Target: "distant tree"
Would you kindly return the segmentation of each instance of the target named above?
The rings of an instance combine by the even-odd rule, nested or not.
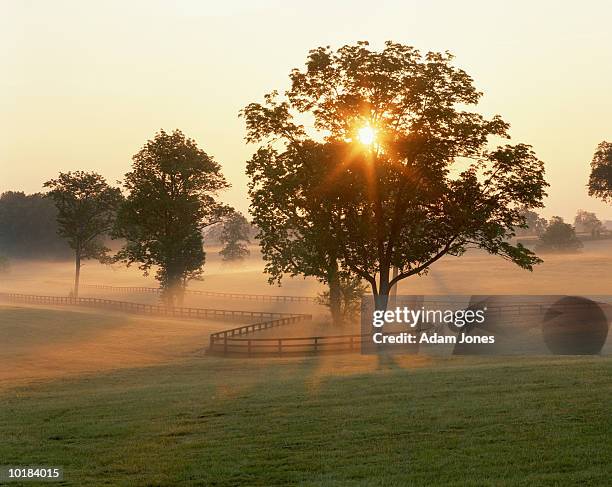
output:
[[[555,216],[550,221],[535,250],[546,252],[553,252],[568,253],[577,252],[583,245],[576,235],[575,230],[571,225],[564,222],[563,218]]]
[[[84,259],[97,259],[101,261],[106,261],[109,249],[104,246],[101,239],[111,230],[117,210],[122,198],[120,190],[109,186],[101,175],[91,172],[76,171],[59,174],[58,178],[45,182],[44,187],[49,188],[47,196],[53,200],[58,212],[57,216],[58,230],[59,234],[66,239],[70,247],[74,250],[75,260],[75,275],[73,295],[77,298],[79,293],[80,270]]]
[[[591,164],[591,171],[588,186],[588,194],[603,200],[612,202],[612,143],[603,141],[598,145]]]
[[[58,234],[57,211],[53,201],[39,193],[27,195],[22,192],[8,191],[0,195],[0,252],[8,257],[35,259],[68,259],[72,254],[70,247]]]
[[[222,245],[222,235],[224,226],[223,222],[221,222],[210,226],[206,228],[203,232],[203,234],[205,245]],[[247,236],[250,242],[252,241],[258,232],[258,228],[249,222]]]
[[[220,238],[221,243],[224,245],[219,254],[223,257],[223,261],[230,262],[241,261],[250,254],[247,246],[250,242],[249,235],[250,225],[246,218],[239,212],[234,212],[226,218],[223,223],[222,232]]]
[[[215,199],[218,191],[228,187],[218,163],[197,146],[194,140],[186,137],[179,129],[169,134],[162,130],[133,156],[132,172],[126,173],[124,187],[129,193],[119,212],[114,234],[125,239],[125,244],[115,258],[129,265],[136,263],[146,276],[152,267],[156,268],[155,277],[160,283],[167,306],[181,305],[187,281],[200,278],[205,260],[202,231],[206,226],[219,222],[229,210]]]
[[[507,145],[490,149],[490,137],[508,137],[508,125],[498,116],[488,119],[465,108],[476,105],[481,95],[466,72],[453,66],[450,53],[422,53],[411,47],[389,42],[382,51],[371,51],[365,41],[333,51],[325,46],[311,51],[304,69],[291,72],[291,87],[281,99],[276,91],[266,96],[264,104],[252,103],[243,110],[247,128],[247,142],[262,144],[246,167],[251,179],[252,211],[261,230],[262,254],[272,266],[281,269],[300,245],[317,258],[295,261],[294,272],[304,274],[322,271],[318,278],[325,279],[325,261],[370,283],[377,309],[386,309],[390,290],[402,279],[427,273],[431,265],[446,255],[459,256],[469,247],[478,247],[529,270],[541,260],[527,248],[509,243],[515,228],[526,224],[520,210],[541,207],[545,192],[544,167],[527,144]],[[305,119],[312,119],[312,129],[299,122]],[[285,232],[280,239],[273,235],[280,228]],[[265,206],[273,200],[273,209],[266,213]],[[392,275],[391,268],[398,267],[397,277]],[[264,226],[267,215],[273,222]]]
[[[517,236],[531,236],[529,235],[541,236],[546,229],[547,223],[546,219],[539,216],[537,212],[525,209],[520,211],[525,219],[525,227],[515,229]]]
[[[603,228],[603,224],[597,217],[594,213],[583,210],[578,210],[574,223],[575,230],[578,232],[585,232],[589,233],[594,236],[599,235],[599,234]]]

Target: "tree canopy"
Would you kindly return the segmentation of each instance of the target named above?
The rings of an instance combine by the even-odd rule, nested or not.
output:
[[[97,259],[103,261],[107,258],[108,248],[104,246],[101,237],[109,234],[113,224],[117,209],[122,199],[120,190],[109,186],[101,175],[93,172],[76,171],[59,174],[58,178],[47,181],[43,186],[49,189],[47,196],[53,200],[57,209],[57,215],[58,233],[65,238],[75,254],[75,275],[74,296],[78,297],[79,288],[80,268],[84,259]]]
[[[128,194],[124,204],[119,211],[115,234],[127,241],[116,257],[130,265],[136,263],[146,275],[152,267],[156,268],[156,279],[160,282],[167,304],[181,303],[184,289],[188,281],[201,277],[205,260],[202,232],[204,227],[219,222],[228,209],[216,200],[217,193],[229,186],[222,174],[218,163],[178,129],[169,134],[161,129],[133,158],[132,170],[125,175],[124,187]]]
[[[598,146],[591,163],[591,171],[588,184],[588,191],[589,195],[607,201],[612,202],[612,143],[603,141]]]
[[[253,220],[259,230],[257,234],[265,263],[265,270],[270,276],[269,283],[280,283],[284,274],[312,276],[329,285],[329,305],[334,323],[339,325],[343,321],[341,280],[350,280],[350,271],[341,265],[339,243],[330,228],[333,209],[331,200],[327,200],[318,189],[321,180],[325,179],[325,166],[320,162],[329,155],[325,145],[306,142],[289,144],[285,151],[280,152],[269,146],[260,148],[247,165],[247,173],[250,177],[249,190]]]
[[[548,223],[545,218],[539,216],[537,212],[525,209],[523,209],[522,212],[525,219],[525,227],[519,227],[515,229],[516,235],[519,236],[525,236],[530,235],[541,236],[544,232]]]
[[[550,221],[546,230],[541,237],[536,248],[540,251],[545,252],[571,253],[576,252],[583,247],[582,243],[577,237],[574,228],[569,224],[564,222],[562,217],[554,216]]]
[[[575,231],[580,232],[587,232],[595,235],[603,230],[603,226],[602,222],[598,219],[595,213],[582,210],[578,210],[574,222]]]
[[[460,255],[473,246],[501,256],[528,270],[541,261],[528,248],[508,242],[516,227],[525,227],[524,209],[541,207],[546,185],[543,164],[526,144],[491,146],[490,139],[508,139],[508,124],[498,116],[488,119],[466,108],[477,105],[480,95],[468,74],[453,65],[453,56],[448,53],[421,53],[414,48],[389,41],[381,51],[371,50],[365,41],[333,51],[329,46],[311,50],[304,69],[291,71],[291,87],[282,97],[275,91],[266,96],[263,104],[252,103],[243,110],[247,128],[247,141],[260,146],[246,168],[251,178],[250,192],[255,223],[261,228],[262,251],[270,273],[285,268],[292,259],[294,272],[306,274],[330,267],[324,262],[335,260],[340,270],[358,276],[370,284],[379,308],[386,307],[389,290],[402,279],[426,273],[431,265],[446,255]],[[398,267],[397,277],[391,277],[390,268]]]

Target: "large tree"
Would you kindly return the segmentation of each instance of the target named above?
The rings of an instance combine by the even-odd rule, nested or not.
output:
[[[594,196],[603,200],[612,202],[612,143],[603,141],[598,146],[591,163],[591,171],[588,186],[588,192],[590,196]]]
[[[370,283],[378,309],[386,308],[390,289],[403,279],[427,273],[431,265],[446,255],[460,256],[470,247],[478,247],[529,270],[541,260],[523,245],[509,243],[515,228],[526,226],[524,210],[542,206],[545,186],[543,164],[526,144],[491,146],[490,139],[508,138],[508,124],[498,116],[488,119],[467,109],[477,104],[481,95],[466,72],[453,66],[450,53],[422,53],[411,47],[389,42],[382,51],[371,51],[365,41],[333,51],[328,47],[311,50],[304,69],[291,72],[291,87],[281,100],[277,92],[267,95],[264,104],[250,103],[243,112],[247,126],[247,141],[262,145],[249,164],[253,193],[266,187],[279,193],[264,200],[262,191],[252,203],[264,219],[264,205],[274,201],[268,215],[283,215],[304,225],[293,225],[283,241],[277,242],[273,253],[266,248],[265,239],[274,240],[275,227],[262,228],[263,256],[273,262],[289,246],[302,245],[310,249],[317,248],[317,240],[331,241],[330,248],[336,251],[340,267]],[[291,184],[272,184],[271,178],[287,179]],[[391,272],[392,266],[399,270],[394,278]]]
[[[219,222],[228,209],[216,200],[217,192],[228,187],[218,163],[197,146],[196,142],[177,130],[171,133],[160,130],[133,158],[132,171],[125,175],[124,187],[128,194],[119,212],[115,234],[125,239],[125,244],[116,257],[129,265],[136,263],[146,275],[152,267],[156,269],[156,278],[160,283],[166,303],[170,306],[182,303],[184,291],[188,281],[201,276],[205,259],[202,231],[206,226]]]
[[[57,210],[58,233],[67,240],[70,247],[74,250],[75,260],[75,274],[73,295],[77,298],[79,293],[80,271],[84,259],[97,259],[101,261],[106,261],[109,249],[103,245],[102,238],[109,233],[112,228],[117,209],[122,199],[120,189],[109,186],[101,175],[93,172],[76,171],[59,174],[58,178],[47,181],[43,186],[49,189],[47,194],[55,203]]]
[[[344,320],[342,309],[342,281],[351,279],[350,271],[343,267],[340,258],[340,244],[330,230],[333,208],[331,202],[325,199],[317,188],[321,180],[325,178],[326,167],[322,162],[329,154],[328,148],[320,144],[306,141],[299,144],[289,143],[285,150],[280,152],[269,146],[260,148],[247,165],[247,173],[250,177],[249,190],[253,220],[258,229],[257,234],[265,263],[265,270],[270,276],[269,282],[281,284],[283,274],[312,276],[329,286],[328,299],[333,322],[339,326]],[[252,104],[244,112],[248,122],[256,114],[260,107]]]

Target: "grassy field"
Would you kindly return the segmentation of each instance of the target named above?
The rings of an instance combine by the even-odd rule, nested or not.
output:
[[[612,447],[611,392],[612,360],[608,358],[477,358],[429,359],[414,356],[382,361],[374,357],[351,356],[259,361],[193,356],[162,364],[68,378],[0,390],[0,457],[3,463],[64,465],[66,485],[346,486],[467,485],[585,485],[602,486],[609,482]]]
[[[65,485],[212,486],[405,486],[409,485],[492,486],[609,486],[612,451],[612,361],[609,342],[603,357],[466,357],[434,358],[422,356],[383,358],[353,355],[258,360],[217,358],[204,355],[209,333],[228,327],[228,323],[190,321],[125,315],[94,310],[0,305],[0,464],[56,464],[65,467]],[[576,256],[551,256],[531,275],[503,261],[476,253],[442,263],[426,277],[404,282],[399,293],[462,294],[529,293],[612,294],[610,244],[595,242]],[[213,261],[204,283],[194,283],[194,288],[240,292],[314,295],[321,288],[316,282],[293,279],[282,289],[269,288],[256,257],[245,269],[226,270]],[[16,263],[0,287],[4,291],[65,295],[70,288],[72,266],[66,263]],[[84,272],[84,282],[120,285],[156,285],[140,277],[136,271],[91,265]],[[189,299],[192,306],[238,309],[269,309],[270,303]],[[305,334],[323,325],[316,319],[308,329],[283,329],[283,335]],[[108,295],[111,299],[144,300],[155,296]],[[290,306],[276,311],[320,312]],[[84,295],[96,294],[83,288]]]
[[[0,390],[17,384],[89,373],[95,373],[122,368],[164,363],[199,353],[207,346],[209,333],[229,327],[227,322],[177,320],[129,315],[99,310],[33,307],[0,304]]]

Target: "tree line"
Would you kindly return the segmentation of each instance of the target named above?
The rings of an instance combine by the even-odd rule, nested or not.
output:
[[[162,297],[168,306],[182,306],[184,291],[189,281],[200,278],[205,261],[203,242],[203,230],[222,221],[227,229],[221,234],[226,244],[221,253],[228,260],[243,258],[248,251],[239,240],[245,237],[242,232],[246,219],[219,200],[218,193],[229,186],[223,175],[219,164],[179,130],[168,133],[161,129],[134,157],[131,171],[126,174],[120,188],[111,187],[100,174],[79,171],[60,173],[59,177],[46,182],[47,197],[53,200],[57,209],[58,232],[75,252],[75,277],[73,295],[78,296],[81,264],[84,259],[96,259],[102,262],[121,262],[128,266],[135,265],[147,276],[152,270],[162,289]],[[112,255],[102,241],[105,236],[119,240],[122,246]]]
[[[424,274],[444,256],[461,256],[472,247],[501,257],[529,271],[542,261],[534,252],[513,238],[532,225],[541,227],[542,237],[564,222],[529,221],[547,193],[543,165],[529,145],[509,142],[509,124],[497,115],[488,119],[473,111],[482,96],[467,73],[455,66],[450,53],[423,53],[411,47],[389,41],[381,51],[372,51],[366,41],[333,50],[326,46],[310,51],[304,68],[291,71],[289,90],[269,92],[262,103],[250,103],[239,113],[246,123],[246,142],[257,147],[247,166],[251,214],[270,283],[281,283],[285,275],[314,277],[329,287],[325,297],[335,323],[341,323],[351,307],[346,297],[361,293],[365,282],[373,294],[377,310],[386,308],[390,294],[401,280]],[[162,130],[133,157],[132,170],[126,174],[121,188],[111,188],[100,175],[85,172],[65,173],[45,185],[56,207],[58,230],[75,252],[75,293],[78,293],[78,272],[81,258],[112,259],[155,274],[169,306],[179,304],[188,282],[201,276],[205,260],[202,235],[206,228],[227,221],[222,233],[224,258],[241,258],[247,254],[248,222],[219,200],[219,193],[228,186],[218,163],[178,129],[169,134]],[[593,158],[589,194],[611,201],[612,145],[602,142]],[[121,240],[121,249],[111,257],[101,239],[107,235]],[[494,147],[492,139],[507,141]]]
[[[603,224],[594,213],[579,209],[574,220],[574,225],[565,222],[562,217],[554,216],[548,221],[533,211],[527,210],[524,213],[527,227],[515,230],[517,237],[539,237],[535,243],[535,250],[542,252],[558,252],[569,253],[577,251],[583,247],[582,240],[578,237],[579,233],[583,235],[583,239],[612,238],[612,231],[605,228]]]
[[[49,259],[65,259],[71,256],[71,249],[58,233],[57,210],[52,200],[45,198],[44,193],[26,194],[22,192],[8,191],[0,194],[0,255],[5,257]]]
[[[74,296],[78,296],[81,268],[84,260],[95,259],[103,263],[120,262],[137,265],[145,275],[154,268],[166,302],[170,307],[181,303],[187,281],[200,277],[205,260],[202,231],[207,226],[222,222],[224,227],[221,238],[225,245],[221,252],[225,260],[237,260],[249,253],[243,241],[249,242],[244,227],[249,224],[242,215],[217,200],[217,193],[228,186],[217,163],[181,132],[177,130],[170,134],[162,130],[134,156],[132,170],[126,176],[121,188],[112,187],[98,173],[79,171],[62,173],[45,183],[46,194],[26,195],[22,193],[6,192],[0,198],[0,247],[6,254],[18,257],[64,257],[73,254],[75,265]],[[116,239],[122,243],[120,249],[111,256],[108,239]]]

